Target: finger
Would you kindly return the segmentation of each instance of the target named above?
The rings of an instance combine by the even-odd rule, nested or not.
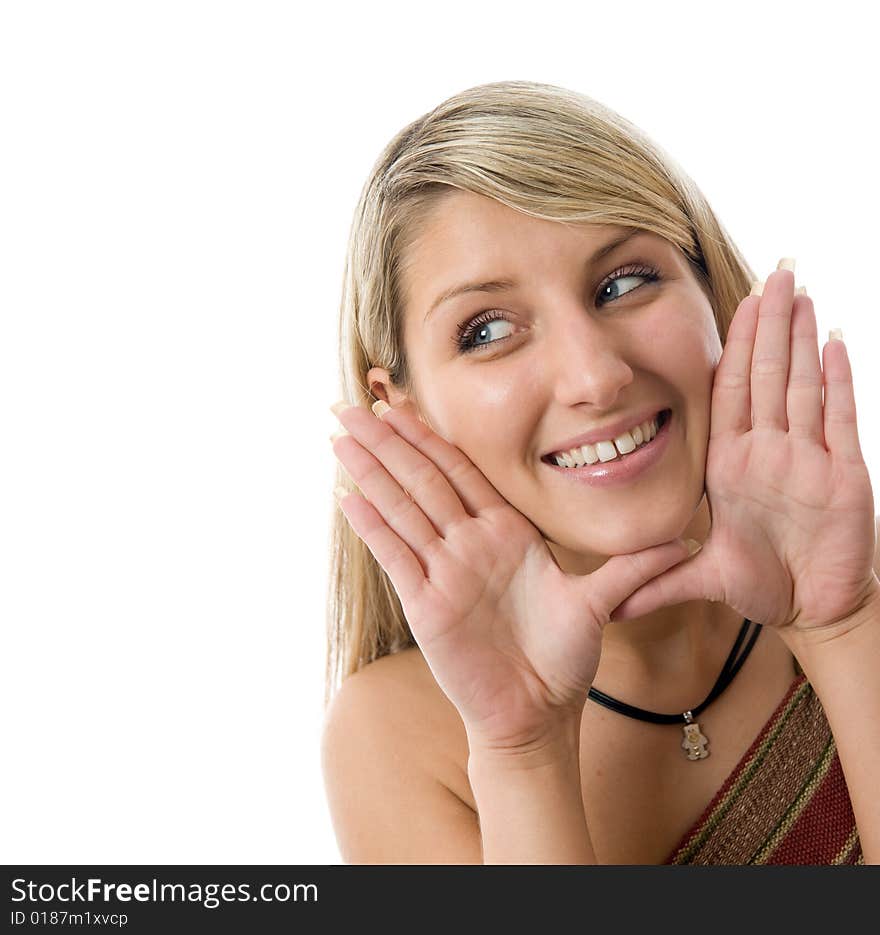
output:
[[[409,400],[386,410],[381,407],[380,421],[392,426],[399,435],[433,462],[450,483],[469,514],[474,517],[481,512],[495,507],[508,505],[505,499],[465,454],[433,430],[419,418],[417,409]]]
[[[386,424],[366,408],[359,406],[349,406],[336,410],[337,418],[355,439],[379,461],[397,484],[396,490],[387,482],[379,485],[375,476],[376,490],[383,500],[371,500],[386,518],[409,509],[402,501],[407,498],[406,491],[439,533],[444,535],[452,525],[468,518],[468,514],[455,490],[441,471],[435,464],[398,434],[390,424]]]
[[[863,458],[858,436],[856,410],[851,367],[845,344],[842,340],[831,340],[825,344],[823,351],[824,391],[824,432],[827,448],[836,457],[849,461],[861,463]]]
[[[823,375],[820,363],[817,339],[817,327],[813,303],[808,295],[796,295],[793,304],[791,327],[791,357],[786,404],[789,433],[815,442],[825,447],[823,423],[822,400]]]
[[[590,590],[591,601],[598,615],[608,617],[627,598],[647,582],[678,564],[689,555],[688,546],[681,540],[674,541],[634,553],[612,556],[596,571],[584,577]]]
[[[709,564],[702,554],[698,554],[678,564],[632,592],[612,613],[611,619],[616,622],[644,616],[662,607],[671,606],[695,600],[720,600],[715,595],[718,589],[710,585],[711,577],[708,572]]]
[[[728,433],[742,434],[751,430],[751,371],[760,299],[760,295],[750,295],[742,300],[729,327],[723,353],[714,375],[711,408],[711,438]]]
[[[794,273],[788,269],[777,269],[766,280],[760,300],[758,323],[751,372],[751,397],[753,416],[753,428],[776,429],[782,431],[788,431],[786,403],[790,350],[790,326],[794,293]]]
[[[355,493],[340,491],[338,499],[339,506],[354,531],[365,543],[379,564],[390,578],[403,605],[412,598],[423,585],[426,578],[425,572],[417,557],[405,542],[389,527],[380,514],[367,500]]]
[[[424,555],[432,543],[439,540],[438,532],[420,508],[373,454],[366,449],[349,433],[335,438],[332,443],[334,453],[348,474],[368,501],[378,512],[389,526],[418,555]]]

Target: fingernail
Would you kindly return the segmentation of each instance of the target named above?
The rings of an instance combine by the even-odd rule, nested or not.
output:
[[[806,295],[806,288],[802,286],[795,288],[794,296],[795,295]]]
[[[697,540],[691,539],[686,539],[685,543],[691,556],[700,550],[702,546]]]
[[[383,418],[381,417],[392,408],[384,401],[380,399],[373,403],[371,407],[372,411],[379,418]]]
[[[786,257],[781,259],[780,259],[777,266],[777,270],[781,270],[785,269],[793,272],[795,269],[795,258]]]
[[[762,295],[764,283],[763,281],[755,281],[752,285],[750,295]]]
[[[829,332],[829,342],[836,340],[843,341],[842,333],[842,329],[831,329]]]
[[[329,437],[331,444],[337,439],[346,435],[351,434],[343,428],[342,430],[332,433]]]
[[[347,489],[340,485],[335,487],[333,491],[335,499],[339,502],[339,501],[350,493]]]

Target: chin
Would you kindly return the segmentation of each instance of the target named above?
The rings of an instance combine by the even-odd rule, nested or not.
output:
[[[637,529],[625,530],[603,536],[575,537],[564,535],[557,539],[549,537],[549,541],[572,553],[606,556],[634,553],[663,544],[683,536],[694,513],[686,515],[684,510],[681,516],[658,517],[654,523],[643,524]]]
[[[676,538],[676,534],[668,535],[650,535],[641,534],[627,537],[617,537],[603,548],[596,550],[607,556],[633,553],[654,547]]]

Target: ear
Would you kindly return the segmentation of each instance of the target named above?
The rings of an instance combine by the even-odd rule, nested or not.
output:
[[[386,368],[373,367],[368,371],[366,379],[370,392],[393,407],[407,398],[405,394],[393,384]]]

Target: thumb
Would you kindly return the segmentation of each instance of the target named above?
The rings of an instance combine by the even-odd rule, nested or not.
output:
[[[638,588],[632,593],[612,612],[611,619],[616,622],[644,616],[659,608],[701,599],[718,600],[711,593],[715,589],[707,589],[705,573],[708,566],[705,554],[696,556],[683,561]],[[686,540],[696,546],[693,555],[699,550],[699,544],[691,540]]]
[[[647,598],[642,597],[636,606],[637,613],[629,613],[629,616],[638,616],[664,603],[662,585],[658,591],[658,582],[646,583],[672,568],[676,570],[687,568],[688,563],[684,562],[692,553],[688,542],[698,545],[692,540],[675,539],[670,542],[633,553],[611,556],[603,566],[588,576],[591,600],[596,612],[609,620],[614,612],[614,619],[621,619],[619,605],[636,592],[643,596],[647,592]],[[650,604],[652,592],[656,603]],[[641,606],[646,606],[649,610],[641,611]]]

